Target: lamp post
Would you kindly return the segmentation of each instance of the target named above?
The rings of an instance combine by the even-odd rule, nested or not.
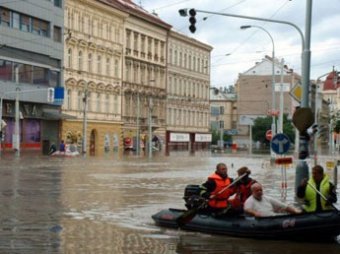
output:
[[[260,26],[252,25],[245,25],[240,27],[240,29],[244,29],[243,30],[254,27],[259,29],[263,31],[269,36],[272,43],[272,107],[271,111],[272,117],[272,126],[271,124],[272,137],[274,137],[276,133],[276,128],[274,112],[276,107],[275,87],[275,46],[273,38],[269,32],[264,28]],[[271,148],[271,157],[273,163],[275,156],[275,154],[274,152]]]
[[[87,148],[87,104],[88,88],[88,84],[86,81],[84,90],[83,105],[83,133],[82,152],[84,157],[86,156]]]
[[[149,157],[151,160],[152,156],[152,112],[153,106],[152,97],[149,97],[149,103],[148,107],[149,111],[149,120],[148,118],[149,126],[149,147],[148,145],[149,151]]]
[[[136,155],[138,156],[140,153],[140,94],[138,90],[137,95],[137,116],[136,123],[137,127],[136,140]]]

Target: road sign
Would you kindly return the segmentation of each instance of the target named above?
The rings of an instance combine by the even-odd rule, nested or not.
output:
[[[291,157],[283,157],[281,158],[277,158],[275,159],[275,163],[279,165],[288,165],[293,163],[293,158]]]
[[[270,141],[272,138],[272,131],[271,130],[267,130],[265,135],[267,140]]]
[[[275,92],[289,92],[290,90],[290,83],[275,83]]]
[[[296,101],[301,102],[302,92],[302,85],[300,83],[296,83],[298,84],[294,84],[296,85],[291,89],[290,94]]]
[[[224,134],[231,135],[237,135],[238,134],[238,130],[236,129],[228,129],[230,130],[226,130],[225,129]]]
[[[271,145],[272,150],[277,154],[279,154],[281,155],[285,153],[289,150],[290,146],[290,141],[287,135],[283,134],[284,133],[280,133],[276,135],[275,135],[272,140]]]

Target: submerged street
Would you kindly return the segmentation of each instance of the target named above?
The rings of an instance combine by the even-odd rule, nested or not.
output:
[[[230,177],[236,177],[236,170],[242,166],[248,166],[252,171],[252,177],[264,184],[264,192],[281,199],[281,171],[279,167],[271,168],[269,164],[269,156],[255,156],[232,154],[212,154],[208,152],[197,152],[193,155],[182,153],[172,153],[169,157],[155,156],[151,160],[133,155],[105,157],[77,157],[73,158],[40,156],[31,154],[23,154],[20,158],[6,154],[0,158],[0,198],[1,208],[0,253],[113,253],[117,254],[134,253],[156,254],[189,253],[320,253],[340,253],[340,235],[337,243],[307,243],[245,239],[160,228],[154,225],[151,215],[165,208],[184,208],[183,194],[186,184],[201,184],[214,169],[217,162],[224,162],[228,165]],[[287,170],[288,189],[286,202],[293,203],[295,171],[295,164]],[[319,163],[324,166],[328,158],[322,157]],[[333,181],[333,171],[327,171]]]

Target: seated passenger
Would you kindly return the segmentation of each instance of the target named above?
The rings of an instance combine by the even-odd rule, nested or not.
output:
[[[262,185],[258,183],[254,183],[251,187],[252,195],[245,201],[244,206],[244,211],[248,214],[257,217],[261,217],[274,216],[284,212],[295,214],[301,213],[301,211],[296,208],[283,203],[271,197],[263,195]]]
[[[233,209],[239,213],[243,213],[243,207],[244,203],[251,194],[251,185],[257,182],[249,176],[251,172],[248,167],[242,167],[237,170],[238,176],[239,177],[243,177],[237,182],[236,182],[233,188],[235,193],[235,195],[232,199],[228,199],[231,204]]]

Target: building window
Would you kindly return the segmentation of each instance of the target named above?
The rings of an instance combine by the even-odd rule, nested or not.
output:
[[[72,50],[70,47],[68,50],[68,68],[71,68],[72,66]]]
[[[22,31],[29,32],[31,31],[31,26],[30,17],[25,15],[21,15],[20,18],[20,28]]]
[[[53,31],[53,40],[57,42],[61,42],[62,38],[60,37],[62,37],[61,32],[61,28],[57,26],[54,26]]]
[[[71,93],[72,95],[71,90],[72,89],[68,89],[67,92],[67,109],[71,110],[72,108]]]
[[[91,72],[92,72],[92,55],[90,52],[88,55],[88,71]]]
[[[22,83],[27,83],[31,84],[32,82],[32,68],[33,66],[25,64],[18,64],[19,70],[19,82]]]
[[[109,75],[110,75],[110,66],[111,68],[110,64],[111,64],[110,58],[107,58],[106,61],[106,74]]]
[[[12,12],[12,27],[18,29],[20,29],[20,14],[15,12]]]
[[[96,106],[96,112],[101,112],[100,107],[101,102],[100,104],[101,101],[100,98],[100,93],[97,93]]]
[[[110,109],[110,105],[109,100],[110,98],[108,94],[106,94],[105,107],[106,105],[105,109],[106,113],[109,113]]]
[[[92,93],[88,91],[87,92],[87,109],[88,111],[92,111],[92,102],[91,97],[92,99]]]
[[[83,101],[84,95],[82,91],[78,91],[78,107],[77,107],[79,111],[83,110]]]
[[[97,59],[97,70],[98,74],[101,74],[102,73],[101,66],[101,56],[98,56]]]
[[[57,71],[50,71],[50,86],[53,87],[58,87],[60,84],[60,73]]]
[[[83,69],[83,62],[82,55],[82,51],[79,51],[78,56],[78,68],[81,72]]]
[[[54,0],[54,6],[58,7],[62,7],[62,0]]]
[[[12,80],[13,70],[13,63],[11,61],[1,60],[0,61],[0,79],[3,80]]]
[[[47,85],[49,84],[48,69],[45,69],[41,67],[33,66],[33,84],[40,84]]]
[[[0,21],[2,26],[4,26],[9,27],[10,25],[10,11],[6,9],[1,8],[0,11]]]
[[[113,104],[114,108],[113,109],[114,113],[116,113],[117,114],[119,109],[118,108],[118,96],[116,95],[114,95],[114,106]]]
[[[117,78],[119,77],[119,61],[117,60],[115,60],[115,64],[114,68],[115,72],[114,76]]]
[[[34,34],[41,35],[45,37],[48,37],[49,35],[49,23],[45,21],[34,18],[33,17],[33,22],[32,31]]]

